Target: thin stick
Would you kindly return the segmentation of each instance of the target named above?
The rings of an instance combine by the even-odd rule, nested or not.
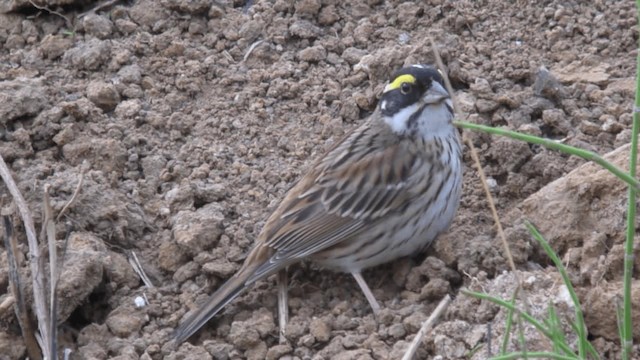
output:
[[[97,12],[107,8],[114,5],[121,0],[108,0],[96,5],[95,7],[84,12],[78,15],[77,18],[79,19],[89,14],[94,14]]]
[[[44,281],[44,269],[40,269],[40,265],[41,255],[31,213],[25,200],[12,177],[9,169],[1,155],[0,157],[0,176],[3,180],[14,200],[17,206],[25,228],[30,256],[29,261],[32,277],[35,311],[38,322],[38,326],[41,337],[39,343],[44,357],[48,359],[56,359],[55,351],[51,349],[48,343],[41,340],[49,338],[49,329],[43,325],[48,323],[48,317]]]
[[[78,183],[71,198],[64,206],[56,218],[56,221],[59,222],[62,216],[67,210],[70,206],[74,204],[80,191],[83,184],[84,178],[84,176],[88,169],[88,166],[84,162],[81,168],[81,172],[80,174]]]
[[[427,320],[422,324],[421,328],[414,338],[412,342],[401,360],[412,360],[423,338],[428,335],[432,328],[435,323],[446,309],[451,301],[451,297],[447,294],[440,302],[436,308],[431,314]]]
[[[37,9],[45,11],[51,14],[56,15],[64,19],[68,28],[72,28],[71,21],[65,16],[59,12],[52,10],[49,8],[45,6],[41,6],[36,4],[33,0],[29,0],[29,3]]]
[[[51,206],[49,192],[50,188],[50,184],[45,184],[43,194],[43,208],[44,218],[41,239],[47,241],[49,253],[49,321],[47,325],[49,328],[49,338],[45,338],[52,350],[57,351],[57,307],[56,288],[59,275],[58,266],[56,241],[55,236],[55,223],[53,219],[53,210]],[[42,266],[43,271],[46,267]]]
[[[0,315],[3,315],[9,312],[12,307],[16,304],[16,300],[14,296],[13,295],[9,295],[4,298],[4,299],[0,304]]]
[[[242,62],[245,62],[249,57],[255,48],[263,42],[263,40],[259,40],[259,41],[254,42],[249,48],[245,54],[243,58]]]
[[[146,274],[136,254],[134,251],[130,251],[130,256],[128,256],[128,260],[133,269],[143,282],[147,288],[153,288],[154,286],[150,279],[149,278]]]
[[[3,217],[5,232],[4,240],[9,266],[9,276],[11,291],[13,295],[12,300],[15,305],[14,309],[20,326],[29,358],[36,359],[41,359],[42,355],[36,339],[33,327],[25,301],[24,287],[18,270],[20,266],[19,261],[17,240],[13,229],[13,225],[8,215]]]

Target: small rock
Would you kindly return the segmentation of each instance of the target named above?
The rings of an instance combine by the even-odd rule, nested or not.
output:
[[[120,81],[124,83],[128,83],[139,84],[141,83],[142,75],[142,70],[140,66],[136,64],[128,65],[124,66],[118,71],[117,75]]]
[[[98,360],[108,359],[107,352],[104,348],[99,345],[95,343],[89,343],[89,344],[82,346],[78,349],[78,352],[82,358],[87,359],[100,359]]]
[[[113,24],[107,17],[103,16],[93,13],[88,13],[83,19],[83,25],[85,32],[101,39],[104,39],[109,37],[113,31]]]
[[[223,6],[219,5],[219,4],[214,2],[209,10],[208,14],[209,18],[215,19],[216,18],[221,18],[226,12]]]
[[[4,81],[0,82],[0,124],[5,125],[10,121],[18,118],[35,115],[43,109],[47,104],[47,98],[43,90],[44,88],[42,84],[39,80],[13,80],[11,81]]]
[[[139,285],[140,279],[133,269],[124,255],[114,252],[109,252],[109,256],[105,260],[105,272],[108,279],[119,286],[126,286],[130,288],[134,288]]]
[[[235,321],[231,324],[231,328],[229,333],[228,340],[236,347],[242,350],[248,349],[256,345],[260,342],[260,335],[257,330],[253,328],[249,322],[245,321]]]
[[[613,134],[617,134],[621,131],[624,130],[624,126],[619,122],[618,122],[616,118],[610,115],[605,114],[601,116],[599,120],[603,123],[602,128],[603,131]]]
[[[191,0],[187,1],[179,0],[163,0],[163,5],[172,10],[175,10],[189,14],[196,15],[201,15],[210,11],[211,1],[207,0]]]
[[[567,134],[572,128],[571,124],[563,110],[559,109],[547,109],[542,111],[542,121],[547,125],[557,130],[558,133],[563,134]]]
[[[296,316],[294,316],[289,321],[286,326],[285,333],[287,338],[291,341],[295,343],[295,341],[308,332],[308,325],[309,325],[307,321]]]
[[[207,351],[208,353],[212,355],[214,360],[229,360],[229,354],[233,349],[233,345],[223,342],[214,341],[210,340],[206,340],[203,342],[203,346]]]
[[[497,102],[493,100],[482,99],[478,99],[475,104],[476,107],[479,113],[490,113],[497,109],[499,106],[498,102]]]
[[[115,26],[117,30],[124,34],[130,34],[134,32],[139,27],[136,23],[126,19],[117,19],[115,22]]]
[[[415,312],[405,318],[402,322],[406,330],[410,333],[416,333],[421,327],[424,321],[426,320],[427,316],[420,312]]]
[[[562,83],[589,83],[599,85],[605,85],[609,82],[610,76],[607,72],[608,65],[604,64],[600,64],[595,66],[588,66],[582,65],[578,62],[574,62],[560,69],[553,71],[557,76],[558,80]]]
[[[332,360],[351,360],[355,359],[360,360],[373,360],[370,354],[368,349],[359,349],[355,350],[343,351],[331,357]]]
[[[321,4],[320,0],[299,0],[295,2],[295,13],[303,17],[308,17],[312,18],[316,16],[320,10]]]
[[[247,360],[263,360],[266,358],[267,350],[267,346],[265,342],[264,341],[260,341],[259,343],[246,351],[245,350],[245,355]]]
[[[310,22],[306,20],[298,20],[293,23],[289,28],[289,32],[294,36],[305,39],[312,39],[317,37],[322,34],[322,30]]]
[[[207,274],[216,276],[224,279],[229,277],[234,274],[238,270],[238,266],[226,260],[216,261],[207,263],[202,266],[202,270]]]
[[[109,256],[105,246],[101,239],[90,233],[80,232],[74,232],[68,239],[68,248],[66,254],[65,265],[61,270],[58,284],[57,293],[65,300],[59,302],[58,315],[59,321],[65,321],[76,309],[81,304],[86,301],[89,296],[103,280],[104,266],[105,259]]]
[[[108,315],[105,323],[111,332],[118,337],[125,338],[134,333],[139,331],[146,321],[146,315],[139,310],[134,308],[132,304],[127,303],[117,308]]]
[[[160,245],[159,249],[158,258],[158,266],[163,270],[170,272],[174,272],[187,260],[187,256],[181,249],[178,245],[171,241],[163,241]]]
[[[177,283],[182,283],[189,279],[193,278],[200,273],[200,266],[196,262],[192,261],[183,265],[176,270],[173,275],[173,280]]]
[[[113,110],[120,101],[120,96],[116,89],[114,85],[100,81],[91,81],[87,87],[87,98],[91,101],[97,106],[105,111],[109,111]]]
[[[368,53],[366,51],[353,47],[349,47],[344,50],[342,54],[342,58],[348,63],[352,65],[359,63],[363,56],[364,56]]]
[[[8,332],[2,331],[0,334],[0,348],[3,349],[3,357],[7,356],[6,359],[22,359],[26,354],[26,348],[22,339],[23,338],[11,336]]]
[[[266,360],[276,360],[280,359],[285,355],[290,354],[293,350],[290,344],[278,344],[278,345],[272,346],[267,352],[266,356]]]
[[[194,255],[212,248],[217,245],[219,238],[224,232],[222,224],[224,217],[222,210],[217,203],[211,203],[200,208],[195,211],[185,210],[179,212],[172,218],[172,230],[177,244],[188,253]]]
[[[222,200],[224,198],[227,196],[227,190],[225,186],[220,184],[215,184],[199,182],[195,182],[195,197],[201,202],[208,203]],[[205,175],[208,176],[208,174]]]
[[[73,44],[73,41],[69,38],[64,36],[48,34],[43,39],[40,44],[40,48],[42,51],[43,57],[47,59],[54,60],[58,58],[64,54],[66,50],[70,48]]]
[[[252,20],[244,23],[241,27],[239,31],[240,37],[244,39],[249,43],[251,43],[258,38],[262,34],[264,27],[264,22],[256,20]]]
[[[170,355],[165,357],[165,359],[170,360],[213,360],[212,356],[207,352],[203,346],[195,346],[187,342],[182,344],[178,350]]]
[[[357,320],[351,317],[350,317],[343,314],[337,316],[334,324],[334,328],[337,330],[352,330],[357,328],[359,324],[358,324]]]
[[[62,154],[71,164],[80,165],[86,159],[92,159],[92,165],[94,169],[99,169],[106,172],[110,172],[114,171],[119,172],[123,171],[127,158],[127,153],[121,141],[110,139],[101,139],[84,137],[80,137],[62,147]]]
[[[490,84],[488,80],[483,78],[476,78],[475,82],[471,84],[470,85],[470,90],[472,90],[475,94],[482,95],[493,94],[493,91]]]
[[[441,299],[448,293],[450,289],[449,284],[446,280],[439,278],[433,278],[421,289],[420,296],[420,300],[436,300]]]
[[[405,337],[406,333],[404,326],[400,323],[396,323],[396,324],[391,325],[388,330],[388,334],[392,337],[396,339],[400,339]]]
[[[108,40],[102,40],[95,38],[93,38],[85,42],[80,42],[74,47],[66,51],[62,59],[71,67],[82,70],[97,70],[111,58],[111,47],[109,44]]]
[[[321,45],[317,45],[310,47],[306,48],[298,52],[297,57],[299,60],[311,62],[315,62],[326,59],[327,55],[326,49]]]
[[[419,17],[424,13],[424,9],[422,7],[419,3],[408,2],[404,2],[397,6],[398,18],[403,20],[400,22],[402,29],[413,29],[417,24]]]
[[[359,2],[354,2],[351,7],[350,10],[351,10],[351,14],[354,18],[358,19],[369,16],[371,12],[371,7],[367,4]]]
[[[133,119],[139,114],[142,109],[142,102],[138,99],[131,99],[120,102],[116,107],[114,112],[116,116],[120,119]]]
[[[53,141],[59,146],[62,146],[72,141],[75,136],[75,132],[73,130],[72,126],[66,126],[61,130],[53,137]]]
[[[599,134],[601,131],[600,126],[590,121],[586,120],[582,120],[580,124],[579,129],[585,134],[594,136]]]
[[[610,341],[619,341],[618,333],[619,325],[615,316],[608,316],[608,314],[616,313],[618,311],[622,286],[621,282],[611,282],[613,283],[602,282],[589,289],[586,298],[582,306],[585,314],[585,322],[589,332],[595,336],[602,337]],[[633,309],[637,309],[640,304],[640,281],[635,280],[633,285],[631,286],[632,292],[631,300]],[[634,311],[632,321],[635,329],[633,333],[634,342],[640,341],[640,333],[638,333],[640,318],[640,314]]]
[[[326,342],[330,339],[331,331],[330,327],[327,322],[319,318],[317,318],[312,320],[309,326],[309,330],[310,332],[318,342]]]
[[[331,25],[341,19],[335,6],[333,5],[329,5],[322,8],[318,16],[318,23],[324,26]]]

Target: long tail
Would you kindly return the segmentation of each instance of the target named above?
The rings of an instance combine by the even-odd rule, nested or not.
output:
[[[180,324],[174,331],[171,337],[175,340],[176,344],[180,344],[190,337],[204,325],[223,308],[230,302],[240,295],[249,285],[253,284],[253,281],[247,284],[247,280],[251,277],[255,271],[255,267],[248,267],[241,270],[232,277],[225,283],[209,298],[205,304]]]

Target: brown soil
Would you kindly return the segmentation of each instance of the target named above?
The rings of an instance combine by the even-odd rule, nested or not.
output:
[[[309,164],[346,131],[370,114],[391,71],[405,64],[433,61],[427,38],[431,35],[439,45],[465,119],[473,122],[504,127],[559,140],[604,154],[630,142],[637,34],[633,2],[558,0],[534,2],[428,0],[414,3],[398,1],[274,0],[239,1],[139,0],[87,12],[95,4],[49,1],[50,7],[68,18],[33,8],[28,1],[3,1],[0,21],[0,150],[39,223],[43,184],[50,184],[54,210],[59,211],[72,195],[83,166],[89,166],[80,196],[56,230],[63,239],[66,221],[74,226],[60,287],[62,345],[73,350],[71,359],[398,359],[443,295],[467,286],[509,299],[515,285],[468,152],[463,200],[454,226],[424,255],[372,269],[364,274],[385,309],[375,318],[351,277],[304,264],[291,268],[289,344],[278,345],[275,279],[264,280],[231,304],[194,337],[173,352],[165,343],[180,319],[238,269],[270,211]],[[556,271],[521,225],[528,218],[544,231],[567,264],[582,301],[592,342],[605,359],[618,357],[620,350],[614,313],[621,293],[625,203],[625,188],[593,167],[568,174],[583,164],[583,160],[508,139],[470,132],[504,221],[516,265],[522,270],[531,311],[543,318],[550,303],[569,316],[574,314]],[[459,294],[418,352],[418,359],[485,359],[499,348],[506,313],[491,305]],[[14,314],[10,307],[0,314],[0,359],[19,359],[26,356]],[[135,252],[155,287],[145,287],[128,262]],[[0,294],[9,293],[6,251],[0,248]],[[527,327],[528,350],[548,350],[550,345]],[[640,343],[640,297],[636,295],[636,343]],[[6,187],[0,187],[4,207],[11,203]],[[143,295],[149,305],[137,309],[133,301]],[[515,336],[510,348],[520,347]]]

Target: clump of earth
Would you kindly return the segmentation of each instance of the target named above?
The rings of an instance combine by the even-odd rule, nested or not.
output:
[[[56,226],[57,239],[63,239],[69,223],[72,230],[59,289],[60,346],[72,350],[71,359],[399,359],[442,297],[452,293],[454,301],[418,349],[417,358],[484,359],[498,352],[507,313],[492,304],[457,293],[463,287],[510,299],[518,280],[509,266],[468,148],[462,201],[454,225],[426,253],[369,270],[363,274],[384,309],[376,317],[351,277],[304,264],[290,268],[288,343],[278,343],[276,279],[263,280],[224,309],[191,339],[174,350],[165,345],[173,328],[239,268],[265,220],[289,188],[324,151],[374,111],[380,94],[392,71],[406,64],[434,63],[430,38],[436,43],[456,93],[460,120],[500,127],[549,138],[603,154],[624,169],[628,160],[638,36],[634,3],[617,1],[548,1],[532,3],[496,1],[383,1],[345,2],[330,0],[185,1],[181,0],[106,2],[55,0],[36,2],[16,0],[0,3],[0,151],[39,224],[42,220],[42,188],[49,183],[53,210],[58,213],[71,198],[83,172],[84,181],[77,199]],[[621,301],[627,188],[604,170],[581,159],[506,138],[465,132],[479,153],[532,314],[544,319],[550,306],[571,320],[574,310],[556,269],[524,227],[525,219],[535,223],[564,261],[583,306],[591,342],[604,359],[621,355],[615,312]],[[0,312],[0,347],[3,359],[21,359],[27,355],[12,305]],[[635,257],[634,290],[635,343],[640,343],[640,258]],[[10,300],[7,253],[0,248],[0,303]],[[534,328],[525,327],[528,350],[549,350],[549,345]],[[151,282],[145,285],[131,266],[135,256]],[[5,186],[1,187],[3,214],[12,200]],[[20,251],[28,259],[25,235],[19,233]],[[19,270],[30,284],[26,263]],[[521,347],[515,335],[509,349]]]

